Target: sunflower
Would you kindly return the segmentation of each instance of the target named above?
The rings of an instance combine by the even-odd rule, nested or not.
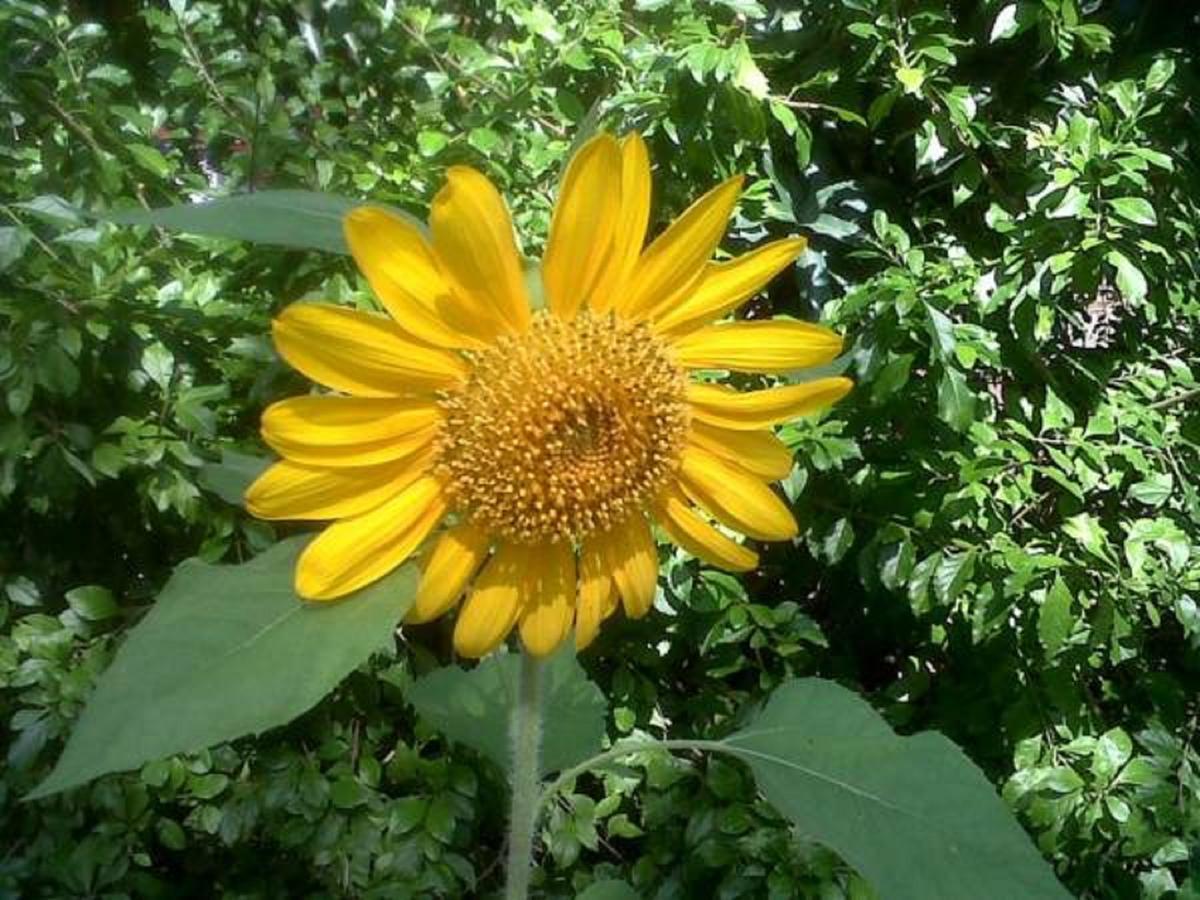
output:
[[[649,159],[640,136],[591,138],[572,158],[563,177],[539,274],[546,308],[535,309],[505,202],[487,178],[469,167],[452,167],[432,205],[428,232],[386,209],[369,205],[352,209],[343,222],[349,249],[389,316],[318,304],[293,304],[273,322],[273,337],[281,357],[309,378],[338,393],[295,397],[271,405],[262,416],[263,439],[283,457],[248,488],[247,507],[262,519],[335,520],[305,548],[296,566],[295,589],[309,601],[334,600],[377,580],[404,562],[443,526],[425,552],[410,622],[428,622],[463,601],[454,629],[454,648],[465,657],[485,656],[517,628],[526,652],[544,657],[574,631],[577,647],[586,647],[619,604],[630,618],[647,614],[656,590],[658,561],[651,520],[677,545],[713,565],[736,572],[755,568],[758,555],[727,532],[762,541],[788,540],[798,533],[794,516],[768,485],[790,473],[792,455],[771,427],[832,404],[852,387],[848,378],[830,377],[742,392],[690,376],[698,370],[774,374],[827,363],[839,354],[843,340],[827,328],[787,319],[714,323],[754,294],[804,250],[803,238],[782,239],[728,262],[711,262],[740,192],[740,176],[710,189],[644,250],[651,195]]]

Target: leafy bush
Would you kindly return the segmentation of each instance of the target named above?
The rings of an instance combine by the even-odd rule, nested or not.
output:
[[[609,734],[724,734],[786,677],[819,674],[858,687],[904,733],[934,727],[957,741],[995,782],[1066,884],[1084,897],[1198,895],[1200,780],[1195,742],[1200,634],[1200,446],[1198,200],[1196,24],[1169,5],[1033,0],[960,4],[806,0],[778,7],[752,0],[446,4],[227,2],[45,4],[15,0],[0,9],[3,198],[0,228],[0,706],[8,763],[0,784],[0,892],[17,896],[454,896],[496,889],[505,803],[499,773],[470,750],[441,738],[409,705],[407,687],[451,655],[445,623],[404,629],[400,641],[291,726],[32,803],[19,801],[45,774],[125,629],[139,620],[179,559],[244,560],[284,534],[244,515],[215,461],[260,453],[256,419],[265,403],[300,389],[267,340],[271,312],[304,295],[370,306],[370,294],[349,263],[333,256],[116,225],[85,215],[269,187],[300,187],[384,201],[420,215],[450,163],[478,165],[505,189],[522,235],[545,234],[556,173],[576,134],[600,123],[645,132],[658,167],[655,215],[661,223],[726,174],[750,175],[727,250],[796,232],[810,236],[813,251],[747,310],[818,317],[851,335],[856,393],[832,415],[785,430],[801,461],[786,487],[807,532],[797,546],[770,549],[757,573],[740,581],[672,556],[654,614],[606,632],[581,660],[610,699]],[[622,877],[650,897],[869,897],[865,882],[764,804],[740,763],[647,753],[600,777],[581,777],[544,824],[540,883],[547,896],[570,897],[598,879]]]

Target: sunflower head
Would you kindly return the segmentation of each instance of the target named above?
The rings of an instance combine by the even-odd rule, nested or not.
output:
[[[333,392],[283,400],[264,413],[263,438],[283,457],[247,491],[248,508],[263,518],[333,520],[300,556],[296,590],[311,600],[337,599],[385,575],[424,545],[420,586],[409,621],[427,621],[452,609],[465,594],[453,635],[459,654],[482,657],[516,628],[528,653],[547,655],[574,629],[577,647],[586,646],[619,604],[633,618],[647,613],[654,598],[658,566],[651,520],[677,545],[713,564],[735,571],[756,567],[757,554],[730,533],[765,541],[790,539],[798,530],[789,510],[768,485],[791,471],[791,452],[772,433],[773,426],[832,404],[852,386],[845,378],[826,378],[741,392],[715,382],[691,380],[696,371],[780,374],[828,362],[841,351],[841,337],[817,325],[789,320],[714,323],[755,293],[804,249],[803,238],[782,239],[729,262],[712,262],[742,183],[730,178],[699,199],[647,247],[651,168],[641,138],[600,135],[585,144],[566,167],[541,268],[546,308],[533,312],[506,205],[489,180],[471,168],[453,167],[432,205],[428,232],[382,207],[360,206],[345,217],[346,241],[388,315],[315,304],[293,305],[275,321],[273,337],[283,358]]]

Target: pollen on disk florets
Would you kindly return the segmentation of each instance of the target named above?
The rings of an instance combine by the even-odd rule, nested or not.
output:
[[[440,401],[446,419],[440,436],[438,471],[445,478],[454,506],[478,525],[499,536],[522,543],[574,540],[613,526],[644,506],[675,472],[688,428],[685,374],[646,325],[627,324],[614,316],[585,313],[568,322],[542,311],[524,334],[502,338],[494,347],[471,355],[472,371],[461,388],[443,394]]]

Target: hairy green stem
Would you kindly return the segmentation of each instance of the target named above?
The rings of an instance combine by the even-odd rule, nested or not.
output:
[[[541,693],[542,663],[528,653],[522,653],[517,702],[511,714],[510,724],[512,745],[511,802],[505,893],[506,900],[526,900],[531,876],[533,839],[539,808],[539,778],[542,725]]]

